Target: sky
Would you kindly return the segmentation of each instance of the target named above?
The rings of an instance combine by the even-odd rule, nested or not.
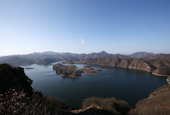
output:
[[[104,51],[115,54],[117,53],[126,54],[130,54],[136,52],[143,51],[157,53],[170,53],[170,0],[0,0],[0,56],[15,54],[26,54],[36,52],[52,51],[57,52],[86,53],[88,53]]]

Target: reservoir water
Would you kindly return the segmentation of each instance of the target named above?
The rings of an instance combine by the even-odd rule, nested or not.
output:
[[[30,67],[35,69],[25,69],[25,71],[26,75],[30,77],[33,81],[32,87],[33,87],[35,91],[40,91],[42,92],[44,96],[53,96],[66,101],[69,106],[73,108],[81,108],[81,104],[85,98],[96,96],[94,97],[101,97],[105,98],[114,97],[117,99],[125,100],[127,102],[132,106],[136,106],[135,105],[140,99],[147,98],[151,92],[152,92],[159,87],[164,85],[167,84],[166,79],[166,78],[157,77],[147,72],[137,70],[133,70],[118,68],[107,67],[94,65],[91,66],[97,68],[101,68],[104,70],[103,71],[97,74],[93,75],[87,75],[83,73],[81,77],[77,78],[73,78],[67,77],[63,78],[60,74],[56,74],[56,73],[53,69],[53,64],[59,63],[60,62],[56,62],[51,65],[39,65],[35,64],[27,66],[21,66],[25,68]],[[70,65],[74,65],[82,69],[84,64],[68,64]]]

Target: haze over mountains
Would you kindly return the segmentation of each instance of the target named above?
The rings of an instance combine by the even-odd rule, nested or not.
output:
[[[41,52],[43,53],[36,52],[24,55],[16,55],[6,56],[0,57],[0,64],[3,63],[7,63],[13,65],[27,65],[35,63],[37,64],[46,65],[57,61],[68,60],[76,60],[92,58],[144,58],[161,59],[170,59],[170,54],[157,54],[157,55],[152,53],[144,52],[136,52],[132,54],[128,55],[116,54],[110,54],[104,51],[98,52],[99,53],[94,52],[89,54],[84,54],[68,53],[70,52],[64,53],[55,52],[49,51],[45,51],[47,52]]]
[[[30,60],[29,59],[16,57],[10,57],[1,61],[0,62],[1,63],[7,63],[11,65],[27,65],[32,64],[35,62]]]

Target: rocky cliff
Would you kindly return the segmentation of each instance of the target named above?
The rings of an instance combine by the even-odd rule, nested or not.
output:
[[[90,58],[86,59],[73,61],[67,61],[64,63],[75,63],[90,64],[99,65],[108,66],[117,67],[133,69],[141,70],[145,71],[150,72],[155,75],[160,76],[166,76],[170,75],[170,61],[166,60],[156,59],[145,59],[139,58],[141,59],[131,58]]]
[[[8,91],[11,88],[13,88],[17,90],[18,91],[24,90],[22,91],[29,93],[33,93],[33,89],[32,89],[31,85],[33,81],[27,76],[25,75],[24,70],[23,68],[19,67],[14,67],[7,64],[1,64],[0,67],[0,94],[4,94],[3,93]]]

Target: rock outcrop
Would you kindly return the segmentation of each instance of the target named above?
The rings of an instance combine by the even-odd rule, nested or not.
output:
[[[128,68],[133,69],[143,70],[144,71],[151,72],[156,68],[148,62],[148,61],[140,59],[134,59],[130,64],[128,67]]]
[[[88,59],[78,60],[72,61],[74,60],[70,61],[63,62],[65,63],[69,63],[86,64],[101,65],[106,66],[117,67],[133,69],[141,70],[145,71],[150,72],[155,75],[160,76],[166,76],[170,75],[170,61],[166,60],[156,59],[144,59],[140,58],[142,59],[128,58],[90,58]]]
[[[170,76],[168,76],[166,80],[167,80],[168,84],[170,84]]]
[[[6,64],[1,64],[0,67],[0,94],[4,94],[3,93],[8,91],[11,88],[16,89],[18,91],[25,90],[23,91],[28,93],[29,92],[30,94],[33,93],[33,90],[31,86],[32,82],[33,82],[29,77],[25,75],[24,70],[23,68],[19,67],[14,67],[10,65]]]

